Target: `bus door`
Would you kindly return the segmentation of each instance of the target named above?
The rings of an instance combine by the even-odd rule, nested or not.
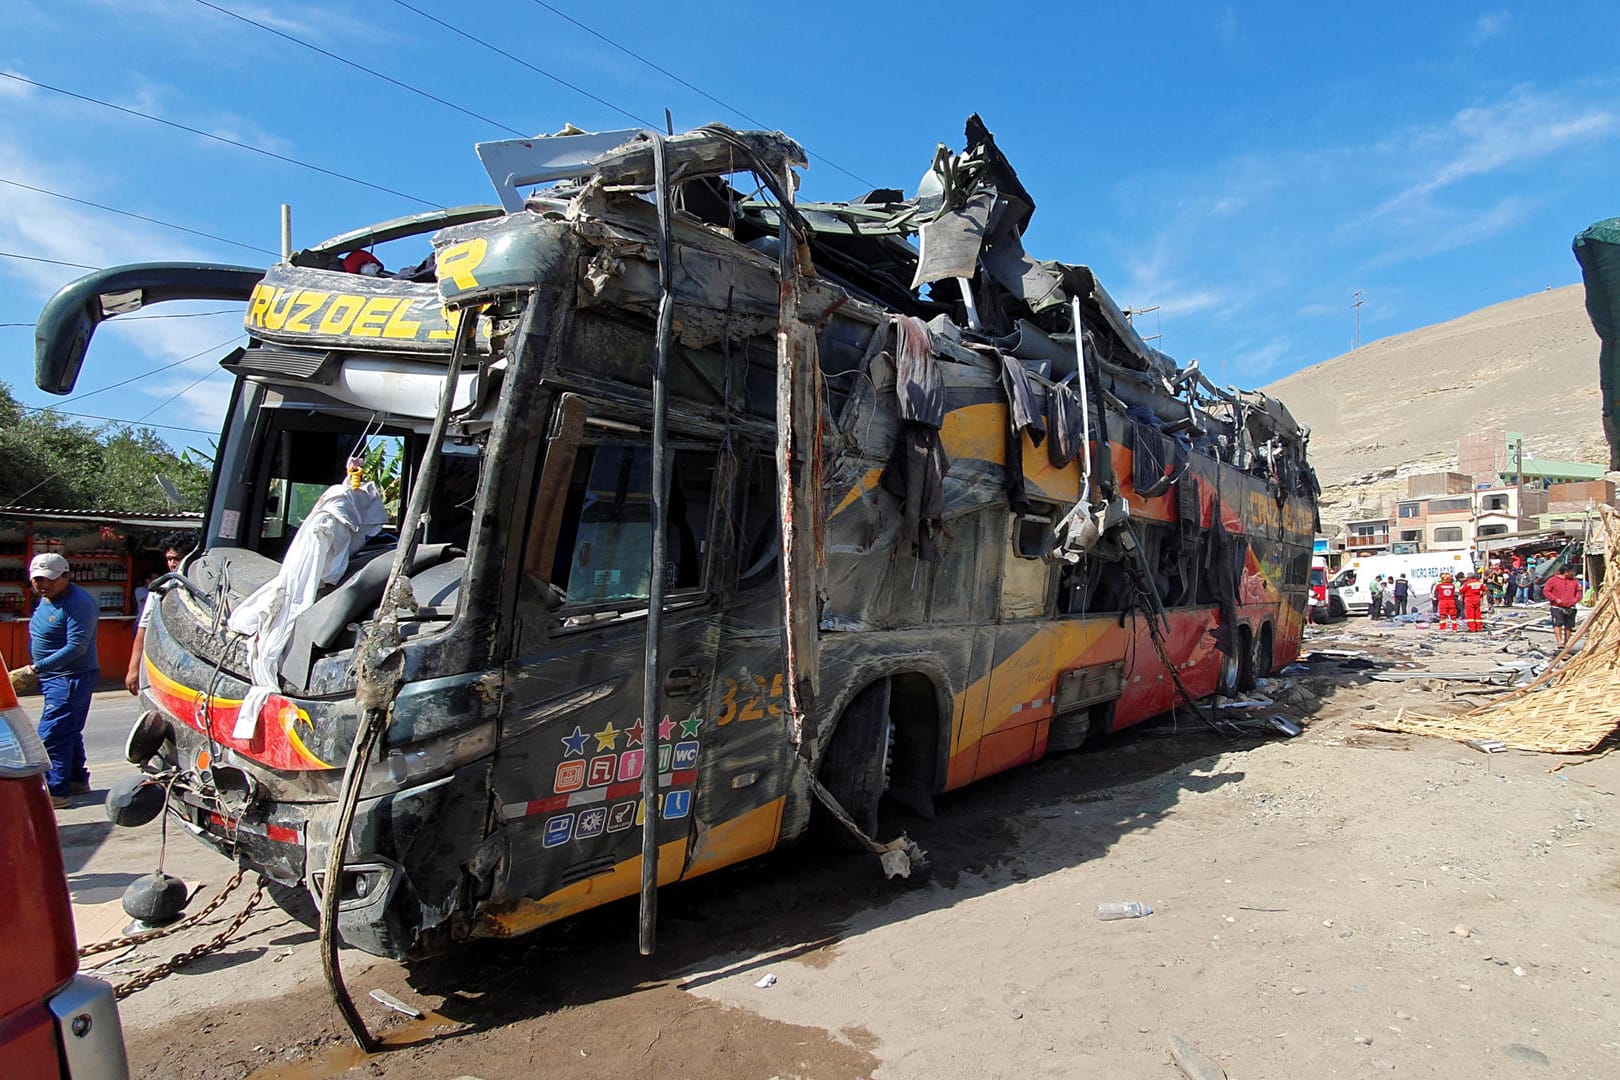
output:
[[[712,706],[706,713],[689,715],[682,738],[700,741],[694,843],[687,876],[694,876],[772,850],[781,832],[783,810],[797,751],[790,742],[787,728],[780,563],[780,519],[773,448],[763,446],[744,450],[736,461],[735,499],[723,517],[727,531],[717,544],[726,550],[722,573],[727,580],[718,631],[718,648]]]
[[[567,394],[559,401],[537,484],[518,605],[517,655],[508,667],[492,786],[507,859],[505,896],[540,898],[572,885],[592,892],[591,905],[608,898],[602,888],[627,896],[639,886],[639,869],[585,883],[639,856],[644,814],[658,818],[660,882],[674,881],[683,870],[693,829],[699,758],[712,708],[719,606],[714,585],[721,457],[720,446],[674,436],[669,439],[665,600],[657,713],[643,716],[647,602],[650,588],[651,476],[650,423]],[[651,767],[660,773],[658,806],[641,805],[642,772]]]
[[[1036,503],[1027,515],[1010,515],[1000,546],[1003,553],[999,615],[975,775],[983,777],[1035,759],[1042,755],[1053,711],[1053,681],[1059,668],[1053,608],[1058,575],[1056,566],[1044,557],[1050,549],[1056,508]]]

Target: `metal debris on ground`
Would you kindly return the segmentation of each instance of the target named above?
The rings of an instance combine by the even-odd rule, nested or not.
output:
[[[373,1000],[386,1007],[414,1019],[422,1019],[424,1014],[419,1010],[409,1005],[394,995],[382,989],[373,989],[369,995]]]
[[[1170,1050],[1172,1058],[1179,1069],[1190,1080],[1227,1080],[1227,1074],[1220,1066],[1205,1056],[1196,1048],[1178,1036],[1170,1037]]]
[[[1501,671],[1418,671],[1380,671],[1369,676],[1372,680],[1386,682],[1397,682],[1419,680],[1454,681],[1508,684],[1517,673],[1517,670]]]
[[[1401,712],[1391,721],[1367,721],[1359,726],[1380,730],[1439,736],[1461,741],[1489,740],[1514,749],[1553,753],[1583,753],[1595,749],[1620,726],[1620,579],[1613,572],[1606,573],[1591,614],[1542,673],[1503,699],[1451,717],[1422,716]],[[1599,507],[1606,539],[1604,552],[1613,552],[1620,541],[1620,514],[1608,507]]]
[[[1295,737],[1303,733],[1303,726],[1297,721],[1284,715],[1278,714],[1269,717],[1269,723],[1272,728],[1287,737]]]
[[[1508,748],[1504,743],[1495,740],[1475,739],[1467,739],[1464,744],[1476,750],[1486,754],[1505,752]]]

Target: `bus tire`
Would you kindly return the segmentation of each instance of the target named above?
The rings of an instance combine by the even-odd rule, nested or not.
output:
[[[884,678],[859,691],[845,707],[819,765],[818,778],[854,822],[872,839],[877,839],[879,805],[889,783],[892,746],[892,722],[890,714],[890,681]],[[859,841],[823,807],[817,806],[812,818],[812,832],[818,840],[840,850],[864,851]]]
[[[1219,693],[1229,697],[1234,697],[1238,695],[1241,678],[1241,663],[1239,657],[1235,654],[1220,653]]]
[[[1256,646],[1254,634],[1247,626],[1239,630],[1239,638],[1237,658],[1238,666],[1238,690],[1243,693],[1249,693],[1256,688],[1258,677],[1256,673]]]

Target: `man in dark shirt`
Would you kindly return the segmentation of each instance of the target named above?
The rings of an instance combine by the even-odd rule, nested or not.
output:
[[[46,778],[53,805],[59,809],[71,807],[73,794],[90,791],[83,735],[83,730],[99,675],[96,638],[99,610],[95,599],[71,581],[68,561],[58,553],[37,555],[30,563],[29,578],[40,600],[30,620],[30,665],[11,673],[20,690],[37,680],[44,698],[38,732],[52,762]]]

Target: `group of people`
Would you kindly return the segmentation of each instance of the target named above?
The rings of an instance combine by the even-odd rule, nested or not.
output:
[[[1376,575],[1373,582],[1369,587],[1369,617],[1373,619],[1388,618],[1406,614],[1411,593],[1410,584],[1405,574],[1397,576]]]
[[[1536,566],[1521,564],[1492,567],[1484,574],[1477,572],[1454,576],[1443,572],[1430,595],[1440,630],[1483,632],[1487,603],[1511,606],[1516,596],[1522,602],[1529,602]],[[1556,575],[1534,585],[1534,596],[1548,602],[1556,647],[1561,649],[1569,642],[1574,626],[1576,609],[1584,597],[1585,584],[1576,577],[1573,567],[1566,564]],[[1376,575],[1369,587],[1369,618],[1376,619],[1407,615],[1412,589],[1405,574],[1397,576]],[[1493,588],[1492,574],[1499,576]]]

